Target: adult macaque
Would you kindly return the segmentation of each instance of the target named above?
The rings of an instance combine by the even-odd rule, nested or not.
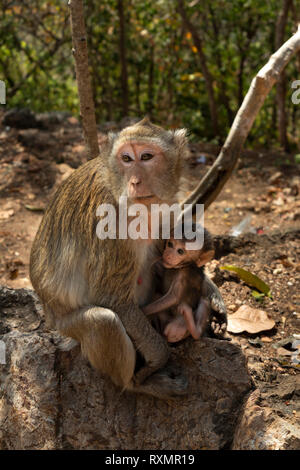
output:
[[[162,292],[163,296],[158,298],[144,308],[143,306],[143,312],[147,315],[158,314],[154,321],[157,328],[166,338],[168,342],[177,342],[185,338],[190,335],[195,339],[199,339],[204,332],[210,315],[210,306],[208,300],[203,296],[202,287],[204,279],[204,265],[212,259],[214,255],[214,248],[212,239],[210,233],[205,229],[193,223],[192,228],[195,237],[197,231],[203,230],[203,234],[204,238],[202,247],[197,249],[187,249],[187,243],[191,243],[192,237],[186,238],[186,233],[181,239],[177,239],[172,236],[166,243],[162,258],[162,264],[165,269],[163,274],[162,285],[163,287]]]
[[[134,203],[142,203],[149,209],[152,203],[174,203],[176,199],[182,163],[188,151],[185,130],[166,131],[145,119],[140,122],[123,130],[117,134],[109,134],[99,157],[89,161],[73,172],[58,189],[44,216],[32,247],[30,266],[31,281],[41,300],[47,317],[60,332],[80,342],[82,351],[94,367],[103,373],[108,374],[114,383],[120,387],[164,398],[187,393],[187,382],[183,374],[169,363],[169,348],[165,339],[153,328],[140,307],[149,303],[152,296],[154,283],[150,271],[146,269],[158,255],[159,240],[108,239],[99,239],[96,234],[97,219],[96,210],[100,204],[111,204],[118,214],[120,196],[128,196],[128,206]],[[225,308],[217,288],[206,278],[207,294],[213,308],[225,315]],[[142,358],[142,364],[137,364],[137,350]],[[142,283],[138,282],[142,274]]]

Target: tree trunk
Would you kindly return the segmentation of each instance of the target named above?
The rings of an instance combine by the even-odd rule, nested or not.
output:
[[[217,106],[214,94],[213,85],[213,79],[208,69],[207,64],[206,57],[203,50],[202,40],[195,27],[191,22],[188,17],[185,9],[184,0],[178,0],[178,10],[181,16],[183,23],[188,31],[191,33],[195,47],[197,48],[198,58],[199,56],[201,70],[205,81],[208,96],[210,113],[214,135],[217,136],[219,135],[218,124],[218,119]]]
[[[281,146],[284,150],[288,151],[287,126],[286,108],[285,104],[286,92],[286,79],[284,71],[279,78],[277,83],[276,90],[277,119],[277,124],[279,137],[279,141]],[[284,41],[284,34],[289,10],[291,6],[292,2],[291,0],[283,0],[283,5],[277,19],[275,34],[275,50],[280,48]]]
[[[300,24],[298,30],[277,52],[272,55],[267,63],[258,73],[252,81],[247,94],[236,116],[231,129],[223,147],[218,157],[213,165],[194,190],[182,204],[192,204],[194,214],[196,204],[204,204],[206,209],[216,198],[232,173],[237,162],[244,143],[252,127],[254,121],[258,113],[262,106],[267,95],[287,64],[291,59],[300,49]]]
[[[126,47],[126,43],[125,24],[124,5],[123,0],[118,0],[119,23],[120,27],[119,42],[119,46],[121,66],[121,80],[122,102],[122,111],[124,116],[128,116],[129,105],[128,88],[128,74],[127,70]]]
[[[88,59],[87,40],[84,19],[83,3],[82,0],[69,0],[70,13],[73,48],[73,53],[75,60],[76,75],[78,90],[80,105],[80,113],[88,155],[90,159],[94,158],[99,155],[99,148],[95,112],[92,89],[89,68]]]

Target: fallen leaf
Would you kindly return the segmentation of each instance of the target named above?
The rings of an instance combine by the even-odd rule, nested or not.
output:
[[[273,344],[272,347],[276,349],[279,347],[283,347],[289,345],[289,344],[291,345],[294,339],[294,337],[293,336],[289,336],[289,337],[281,339],[281,340]]]
[[[40,207],[28,205],[25,205],[25,208],[30,211],[39,212],[44,212],[45,210],[45,208],[44,207]]]
[[[269,181],[268,179],[269,184],[272,184],[276,182],[282,178],[283,176],[281,172],[280,171],[270,176]]]
[[[282,347],[278,347],[280,348],[277,348],[277,355],[282,356],[291,356],[292,354],[292,352]]]
[[[251,293],[254,298],[259,301],[262,301],[265,296],[265,294],[264,293],[260,293],[254,290],[253,289]]]
[[[283,206],[284,204],[284,200],[280,195],[278,198],[273,201],[273,205],[278,206]]]
[[[13,214],[14,216],[14,211],[13,209],[9,209],[9,210],[0,211],[0,219],[2,219],[2,220],[10,218]]]
[[[261,279],[259,277],[244,269],[233,265],[226,265],[220,268],[235,272],[239,277],[241,279],[247,284],[256,288],[256,289],[269,297],[271,297],[271,291],[269,286]]]
[[[228,316],[228,331],[232,333],[240,333],[245,331],[252,334],[261,332],[262,331],[271,330],[275,325],[275,321],[269,318],[266,312],[262,310],[255,309],[246,305],[242,305],[235,313]]]
[[[261,337],[261,341],[267,343],[271,343],[272,341],[272,339],[266,336],[262,336],[264,337]]]
[[[293,263],[290,259],[286,258],[281,259],[279,260],[281,264],[285,267],[295,267],[295,263]]]

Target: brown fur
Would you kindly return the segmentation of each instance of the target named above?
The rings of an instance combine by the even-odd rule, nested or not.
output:
[[[101,155],[78,168],[58,189],[45,213],[32,247],[30,262],[30,273],[31,281],[43,304],[46,315],[51,324],[63,334],[73,338],[81,343],[82,352],[96,369],[109,375],[114,383],[122,387],[164,398],[186,393],[187,385],[184,376],[168,363],[169,349],[165,340],[154,329],[139,307],[150,301],[154,283],[152,275],[143,276],[143,286],[136,284],[140,274],[144,273],[158,255],[159,242],[124,240],[99,239],[96,235],[97,218],[96,209],[100,204],[111,203],[118,211],[118,197],[128,192],[129,176],[124,166],[117,164],[118,149],[127,142],[144,142],[148,147],[151,142],[162,150],[164,171],[161,171],[160,162],[146,178],[158,203],[164,201],[170,203],[176,199],[183,156],[188,152],[185,130],[166,131],[145,119],[135,125],[125,129],[118,134],[110,134],[102,146]],[[136,350],[145,363],[137,371]],[[214,289],[210,286],[209,297],[218,299]]]
[[[152,319],[153,323],[160,332],[167,338],[168,342],[176,342],[186,338],[190,333],[194,339],[199,339],[203,334],[209,318],[210,308],[206,301],[203,290],[203,285],[205,284],[204,265],[213,258],[214,252],[213,242],[210,233],[204,228],[204,242],[201,249],[193,250],[186,250],[186,242],[191,240],[183,237],[179,240],[172,237],[166,243],[162,258],[162,264],[164,268],[162,284],[161,297],[156,292],[152,303],[143,308],[144,314],[149,315],[158,314],[156,318]],[[193,232],[197,231],[194,223]]]
[[[62,333],[79,341],[83,352],[95,368],[109,375],[116,384],[123,387],[134,388],[133,378],[136,358],[135,350],[139,350],[145,361],[145,366],[139,371],[140,377],[135,382],[142,382],[149,375],[166,364],[169,354],[167,343],[153,328],[139,308],[137,281],[139,274],[144,270],[143,263],[152,261],[157,254],[155,247],[143,241],[123,240],[100,240],[96,235],[97,218],[96,210],[100,203],[111,203],[118,209],[118,198],[126,189],[127,180],[114,163],[115,152],[127,137],[141,142],[154,135],[156,145],[160,138],[162,148],[169,149],[165,154],[170,173],[162,175],[156,174],[152,182],[158,201],[175,199],[180,173],[182,151],[187,151],[185,133],[166,131],[144,120],[139,123],[122,131],[120,135],[110,136],[103,148],[100,157],[88,162],[75,171],[58,189],[44,216],[32,247],[30,266],[31,281],[43,304],[48,320]],[[186,388],[184,381],[180,376],[176,382],[165,377],[153,379],[156,385],[143,385],[143,392],[163,396],[171,395]],[[143,287],[143,302],[147,301],[147,291],[151,292],[153,279]]]

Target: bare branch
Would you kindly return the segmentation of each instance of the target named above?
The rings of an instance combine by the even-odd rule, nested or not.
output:
[[[265,99],[275,82],[279,79],[280,75],[293,56],[300,50],[300,26],[299,24],[297,32],[272,55],[267,63],[258,73],[252,81],[247,94],[236,116],[228,136],[216,161],[191,194],[182,204],[192,204],[194,212],[196,203],[203,203],[206,209],[216,198],[232,173],[240,155],[244,143],[252,127],[254,121],[265,100]]]

